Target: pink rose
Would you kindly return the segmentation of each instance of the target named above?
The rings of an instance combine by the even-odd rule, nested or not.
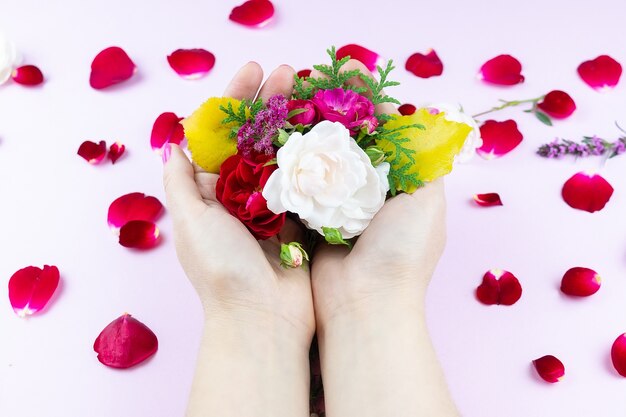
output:
[[[362,128],[370,134],[376,129],[378,122],[374,115],[375,109],[373,103],[365,97],[351,90],[345,90],[341,88],[337,88],[333,90],[319,90],[315,95],[312,100],[319,110],[323,119],[334,122],[338,122],[345,126],[350,132],[352,136],[356,135]]]

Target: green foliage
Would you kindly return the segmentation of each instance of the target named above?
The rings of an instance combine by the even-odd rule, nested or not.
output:
[[[401,103],[396,99],[383,93],[383,89],[389,87],[398,86],[400,83],[396,81],[389,81],[387,78],[391,71],[395,68],[392,60],[389,60],[384,70],[381,66],[377,66],[377,70],[381,81],[378,81],[373,78],[360,73],[359,72],[359,77],[365,82],[372,94],[371,99],[374,105],[385,103],[391,103],[399,105]]]
[[[392,196],[396,195],[398,189],[406,190],[414,186],[418,188],[423,186],[425,184],[420,180],[418,178],[418,174],[414,172],[415,173],[406,173],[414,164],[410,162],[407,162],[398,169],[391,168],[388,175],[388,179],[390,186],[390,192]]]
[[[422,124],[413,124],[398,127],[393,129],[386,129],[382,127],[379,132],[379,136],[376,141],[383,139],[395,146],[393,151],[388,152],[388,158],[393,154],[393,159],[387,159],[390,164],[390,171],[388,175],[391,194],[395,195],[398,188],[406,190],[414,186],[419,188],[423,185],[423,181],[419,180],[416,172],[408,173],[416,162],[414,156],[416,151],[404,145],[410,142],[410,139],[403,136],[401,132],[409,128],[426,129]],[[402,157],[405,156],[408,161],[401,165]]]
[[[345,240],[341,234],[341,232],[336,228],[322,227],[322,231],[323,231],[326,242],[332,245],[336,245],[341,244],[351,247],[352,246],[350,242]]]
[[[263,102],[259,99],[253,102],[250,100],[243,99],[236,110],[230,101],[227,106],[228,107],[220,106],[220,110],[224,112],[226,116],[222,121],[223,124],[234,123],[235,125],[231,131],[230,136],[231,138],[236,137],[239,129],[249,120],[253,121],[255,116],[264,106]],[[246,109],[249,111],[250,117],[248,117]]]

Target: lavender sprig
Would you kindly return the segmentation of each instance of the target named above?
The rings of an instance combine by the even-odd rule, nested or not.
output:
[[[598,156],[608,154],[609,159],[626,152],[626,136],[618,138],[615,142],[610,142],[595,135],[593,136],[587,136],[579,143],[570,140],[557,138],[553,141],[538,148],[537,153],[541,156],[549,158],[559,158],[568,155],[573,155],[577,157]]]

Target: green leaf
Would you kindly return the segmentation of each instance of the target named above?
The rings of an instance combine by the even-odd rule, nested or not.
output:
[[[337,228],[321,227],[324,234],[325,239],[329,244],[334,245],[341,244],[349,246],[347,247],[352,247],[351,243],[345,240],[344,239],[340,232]]]
[[[304,113],[308,111],[308,109],[304,108],[299,108],[290,111],[287,116],[287,119],[289,119],[297,115]]]
[[[546,125],[551,126],[553,125],[551,119],[545,114],[541,112],[537,111],[535,111],[535,115],[537,119]]]

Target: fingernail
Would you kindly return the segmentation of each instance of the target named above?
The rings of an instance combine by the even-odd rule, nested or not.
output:
[[[167,163],[171,155],[171,147],[170,143],[166,143],[163,148],[162,155],[163,164]]]

